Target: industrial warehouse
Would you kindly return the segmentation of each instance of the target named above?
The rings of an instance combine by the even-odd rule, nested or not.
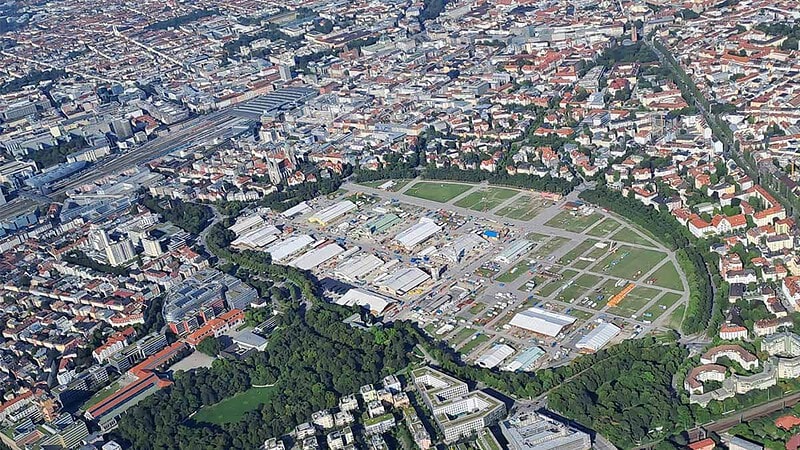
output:
[[[274,262],[312,272],[319,281],[324,298],[333,303],[358,308],[383,320],[405,319],[417,322],[426,332],[452,346],[468,362],[495,371],[533,371],[581,353],[590,353],[640,332],[650,322],[636,319],[637,309],[625,310],[634,300],[647,307],[637,307],[645,319],[661,311],[661,303],[640,296],[645,291],[661,292],[654,287],[642,288],[630,282],[632,275],[617,275],[615,265],[633,251],[612,240],[584,240],[560,235],[553,225],[572,221],[561,218],[572,212],[559,213],[557,208],[547,223],[512,223],[492,214],[474,214],[451,205],[436,209],[417,205],[413,198],[395,199],[393,194],[365,194],[355,189],[305,201],[278,213],[263,207],[244,211],[228,229],[235,235],[231,245],[236,249],[267,252]],[[671,293],[662,297],[666,309],[671,298]],[[613,277],[602,274],[611,267]]]

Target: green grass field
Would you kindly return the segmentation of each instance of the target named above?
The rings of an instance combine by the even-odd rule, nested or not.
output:
[[[587,233],[589,235],[599,237],[603,237],[616,230],[622,225],[619,222],[611,218],[606,218],[601,222],[597,225],[591,228]]]
[[[630,280],[638,280],[644,273],[666,257],[663,253],[653,250],[642,249],[625,246],[621,246],[615,253],[610,254],[593,266],[592,271],[599,273],[605,273]]]
[[[399,180],[394,180],[394,185],[388,188],[387,191],[392,192],[396,192],[400,190],[408,184],[412,180],[404,179]],[[373,188],[377,188],[385,183],[390,180],[378,180],[376,181],[370,181],[358,183],[358,184],[369,187]]]
[[[545,284],[535,292],[539,295],[543,297],[548,297],[574,277],[578,274],[578,272],[570,269],[565,269],[567,270],[562,271],[563,278],[560,280],[551,280],[549,283]]]
[[[271,387],[263,387],[259,388],[253,387],[252,388],[221,401],[213,405],[203,407],[191,418],[197,422],[202,422],[220,425],[228,423],[234,423],[240,421],[246,413],[257,409],[260,404],[265,404],[271,399],[275,392],[275,388]]]
[[[460,354],[466,355],[482,344],[488,341],[490,337],[485,334],[481,334],[474,338],[470,340],[462,347],[458,350]]]
[[[472,188],[471,185],[435,182],[418,182],[405,191],[404,194],[415,197],[433,201],[441,203],[445,203],[449,201]]]
[[[580,320],[587,320],[593,316],[593,314],[585,311],[573,308],[572,307],[567,314]]]
[[[458,345],[477,332],[474,328],[468,328],[464,327],[457,332],[451,339],[447,339],[452,346],[456,346]]]
[[[629,228],[625,227],[618,231],[612,236],[609,238],[615,241],[630,243],[640,245],[648,246],[652,246],[653,243],[637,234]]]
[[[469,308],[469,313],[473,314],[474,315],[480,314],[483,310],[485,310],[487,306],[484,303],[476,302]]]
[[[477,211],[486,212],[496,207],[504,201],[509,199],[518,193],[516,190],[491,187],[472,192],[455,203],[456,206],[467,208]]]
[[[641,319],[646,320],[653,321],[659,317],[671,306],[676,302],[680,300],[681,296],[679,294],[671,293],[666,293],[660,297],[655,304],[643,312]]]
[[[541,258],[545,258],[547,257],[556,250],[571,240],[568,238],[556,236],[545,242],[539,246],[531,253],[531,257]]]
[[[658,296],[662,292],[656,289],[638,286],[631,291],[616,307],[608,309],[610,313],[625,317],[629,317],[635,314],[641,309],[650,301]]]
[[[679,273],[671,261],[668,261],[654,272],[650,278],[654,280],[652,284],[662,287],[682,291],[683,289]]]
[[[587,239],[579,244],[560,259],[559,260],[559,264],[567,264],[571,263],[584,254],[588,250],[594,246],[598,241],[594,239]]]
[[[577,233],[581,233],[593,224],[599,221],[603,216],[597,213],[593,213],[587,216],[579,215],[574,215],[569,211],[562,211],[545,224],[549,226]]]
[[[539,243],[549,239],[550,236],[533,232],[532,232],[525,234],[525,239],[529,240],[536,243]]]
[[[524,195],[514,200],[511,204],[510,204],[498,210],[496,214],[500,216],[518,220],[527,221],[531,220],[537,216],[541,210],[545,209],[549,204],[546,200],[530,195]]]
[[[529,259],[523,257],[523,260],[518,263],[507,271],[502,274],[495,279],[497,282],[506,283],[511,282],[515,280],[520,276],[528,271]]]
[[[680,330],[685,310],[685,305],[680,305],[671,314],[667,323],[667,326],[675,330]]]
[[[580,299],[584,293],[588,291],[603,279],[601,277],[589,274],[583,274],[574,280],[570,285],[561,291],[557,297],[557,299],[564,301],[569,302],[575,299]]]

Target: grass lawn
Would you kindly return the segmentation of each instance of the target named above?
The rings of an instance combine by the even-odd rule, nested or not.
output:
[[[580,320],[587,320],[593,316],[593,313],[591,313],[573,308],[572,307],[567,314]]]
[[[432,182],[418,182],[405,191],[404,194],[415,197],[433,201],[441,203],[445,203],[472,188],[474,186],[463,184]]]
[[[104,388],[97,392],[91,397],[82,405],[80,409],[87,410],[93,406],[99,403],[120,389],[120,385],[119,382],[115,382],[110,385]]]
[[[675,330],[680,330],[685,310],[685,305],[679,305],[673,312],[670,316],[666,326]]]
[[[469,340],[465,345],[458,350],[460,354],[466,355],[482,344],[488,341],[490,337],[485,334],[480,334],[473,339]]]
[[[528,271],[529,263],[529,259],[523,257],[523,260],[518,263],[507,271],[496,278],[495,281],[503,283],[507,283],[516,280],[520,276]]]
[[[550,237],[551,236],[543,234],[532,232],[529,233],[525,235],[525,239],[532,241],[537,243],[542,242]]]
[[[624,317],[629,317],[635,314],[641,309],[650,301],[658,296],[661,291],[651,288],[638,286],[632,290],[616,307],[609,309],[609,312]]]
[[[557,297],[557,299],[568,302],[582,297],[582,294],[586,292],[603,279],[601,277],[589,274],[583,274],[577,278],[567,287],[561,291]]]
[[[385,190],[391,192],[396,192],[400,190],[412,180],[403,179],[401,180],[392,180],[395,184]],[[358,184],[369,187],[374,188],[378,188],[390,180],[378,180],[374,181],[369,181],[358,183]]]
[[[571,240],[569,238],[561,237],[556,236],[536,248],[529,256],[543,259],[547,257],[556,250]]]
[[[642,319],[645,320],[653,321],[659,317],[671,306],[676,302],[680,300],[681,296],[675,293],[665,293],[655,303],[642,314]]]
[[[569,231],[578,233],[582,232],[602,218],[602,215],[597,213],[593,213],[587,216],[579,215],[574,215],[569,211],[562,211],[545,224],[549,226],[562,229]]]
[[[653,282],[654,285],[676,290],[682,291],[683,287],[681,282],[679,273],[671,261],[668,261],[654,272],[650,278]]]
[[[532,195],[523,195],[516,199],[510,204],[498,210],[496,214],[500,216],[518,220],[526,221],[531,220],[537,216],[539,212],[547,207],[550,204],[545,200]]]
[[[451,339],[447,339],[450,344],[455,347],[456,346],[477,332],[478,331],[472,328],[468,328],[464,327],[457,332]]]
[[[594,246],[598,241],[594,239],[587,239],[581,243],[571,250],[559,260],[559,264],[568,264],[572,262],[582,255],[588,250]]]
[[[593,267],[593,271],[599,273],[604,273],[631,280],[638,280],[644,273],[666,257],[666,255],[658,251],[636,248],[625,246],[620,246],[615,253],[610,254],[604,259],[599,262]]]
[[[642,237],[630,229],[626,227],[616,232],[610,239],[621,242],[625,242],[639,245],[652,246],[653,244],[652,242]]]
[[[538,295],[544,297],[548,297],[574,277],[578,272],[568,269],[560,273],[564,276],[561,280],[552,280],[548,283],[544,285],[537,291]]]
[[[269,402],[275,391],[274,387],[264,387],[260,388],[253,387],[234,396],[221,401],[213,405],[203,407],[191,418],[197,422],[202,422],[220,425],[228,423],[234,423],[239,421],[248,412],[257,409],[259,405]]]
[[[594,259],[600,258],[609,252],[610,246],[611,244],[607,242],[604,242],[606,245],[602,247],[592,247],[584,256]]]
[[[587,234],[592,236],[603,237],[616,230],[622,225],[619,222],[611,218],[606,218],[601,222],[597,225],[591,228],[587,233]]]
[[[509,199],[519,192],[515,190],[502,188],[491,187],[478,190],[469,194],[455,203],[456,206],[463,207],[482,212],[488,211],[496,207],[504,201]]]

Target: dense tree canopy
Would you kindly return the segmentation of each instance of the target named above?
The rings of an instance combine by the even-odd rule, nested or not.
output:
[[[213,217],[213,211],[207,206],[183,201],[179,199],[170,199],[162,202],[146,193],[143,197],[142,202],[152,212],[160,214],[165,219],[171,222],[186,231],[194,234],[198,234],[206,228]]]
[[[566,194],[570,192],[578,181],[571,182],[561,178],[553,178],[549,176],[541,177],[532,175],[520,174],[510,175],[504,172],[498,172],[494,173],[486,171],[465,171],[454,167],[446,168],[429,168],[424,171],[423,177],[426,178],[440,180],[448,180],[472,182],[478,182],[487,181],[491,184],[510,186],[535,190],[562,194]]]

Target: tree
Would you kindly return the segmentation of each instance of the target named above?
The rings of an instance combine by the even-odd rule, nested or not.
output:
[[[209,336],[198,343],[196,349],[202,353],[214,357],[218,356],[221,351],[221,345],[219,339],[213,336]]]

